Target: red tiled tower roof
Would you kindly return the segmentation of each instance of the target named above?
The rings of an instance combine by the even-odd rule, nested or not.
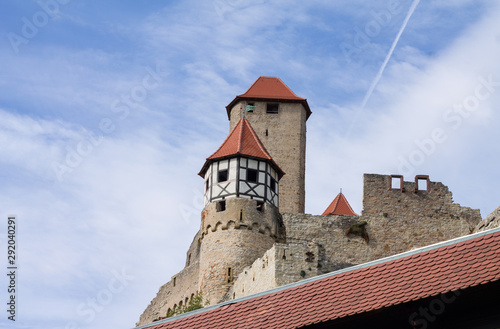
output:
[[[231,301],[147,325],[141,328],[162,329],[224,329],[237,328],[256,329],[260,328],[275,329],[292,329],[380,309],[458,290],[500,281],[500,228],[497,228],[422,248],[368,263],[348,268],[278,288],[259,294]]]
[[[272,163],[280,178],[285,174],[274,161],[262,143],[246,118],[241,118],[222,144],[212,155],[208,157],[199,174],[203,178],[209,166],[212,161],[241,155],[256,159],[267,160]]]
[[[302,103],[307,113],[306,119],[312,114],[306,99],[298,96],[282,82],[282,80],[277,77],[268,77],[260,76],[245,93],[237,96],[228,106],[226,106],[228,117],[230,116],[230,110],[238,101],[243,100],[279,101],[288,102],[297,102]]]
[[[354,212],[344,195],[341,193],[339,193],[328,207],[323,213],[322,216],[329,215],[341,215],[360,216]]]

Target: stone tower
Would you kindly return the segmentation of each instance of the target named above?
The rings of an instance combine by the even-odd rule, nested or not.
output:
[[[278,210],[280,189],[279,182],[284,173],[272,158],[252,128],[247,119],[242,118],[236,124],[219,149],[207,159],[199,174],[205,179],[204,188],[205,192],[204,201],[205,205],[201,216],[199,288],[212,305],[223,299],[239,273],[267,251],[280,237],[283,227],[281,217]]]
[[[306,140],[306,121],[311,114],[307,99],[296,96],[278,77],[259,77],[245,93],[237,96],[226,108],[230,123],[230,128],[233,129],[239,120],[243,112],[271,156],[286,174],[280,182],[280,213],[304,213],[305,201],[305,162]]]

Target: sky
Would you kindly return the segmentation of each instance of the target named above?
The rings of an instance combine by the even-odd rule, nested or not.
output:
[[[500,150],[500,4],[492,0],[423,1],[413,0],[348,1],[222,0],[149,1],[5,0],[0,6],[0,245],[0,266],[7,272],[7,219],[13,214],[16,219],[16,322],[7,319],[8,276],[0,276],[1,303],[0,328],[132,328],[161,285],[183,268],[188,247],[200,226],[203,180],[197,174],[207,157],[216,150],[228,134],[229,124],[225,109],[235,96],[244,93],[259,76],[279,76],[298,96],[306,98],[313,113],[307,122],[306,213],[321,214],[341,189],[357,213],[362,211],[362,178],[364,173],[401,174],[410,182],[418,174],[429,174],[431,181],[441,181],[452,190],[455,202],[481,211],[483,219],[500,205],[498,193]]]

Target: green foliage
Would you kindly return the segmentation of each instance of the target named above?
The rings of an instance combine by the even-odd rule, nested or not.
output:
[[[177,308],[175,311],[171,310],[167,312],[166,317],[170,317],[200,309],[209,304],[208,300],[203,301],[203,296],[202,292],[199,292],[191,298],[191,299],[187,305],[183,305]]]

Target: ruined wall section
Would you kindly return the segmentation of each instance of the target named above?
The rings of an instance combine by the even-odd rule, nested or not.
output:
[[[500,207],[498,207],[476,226],[475,231],[476,232],[484,231],[487,230],[495,228],[500,226]]]
[[[252,265],[247,267],[238,275],[238,279],[234,283],[233,287],[226,299],[232,299],[244,297],[291,283],[316,276],[321,273],[318,268],[319,260],[318,262],[319,247],[316,243],[298,244],[290,243],[292,244],[275,243],[273,247],[266,252],[263,257],[257,259]]]
[[[353,265],[363,263],[472,233],[475,227],[481,219],[479,211],[453,203],[452,194],[446,186],[439,182],[431,182],[427,176],[417,176],[419,188],[412,182],[403,182],[402,176],[395,176],[401,183],[398,188],[393,188],[392,183],[393,176],[384,175],[364,174],[364,192],[362,216],[316,216],[305,214],[283,214],[283,219],[286,230],[286,242],[291,243],[302,243],[313,242],[319,244],[319,267],[321,272],[325,273]]]
[[[466,221],[469,225],[469,231],[463,234],[472,233],[474,228],[481,219],[479,210],[461,206],[453,202],[452,194],[446,186],[440,182],[432,182],[427,175],[417,175],[414,182],[403,181],[403,177],[399,175],[388,175],[364,174],[363,179],[364,183],[363,194],[363,207],[362,216],[380,217],[403,220],[406,219],[439,219],[451,218],[460,221]],[[435,224],[440,225],[440,221],[437,220]]]
[[[230,298],[226,299],[235,299],[250,295],[277,287],[276,282],[276,260],[275,253],[276,245],[274,245],[260,258],[256,259],[252,265],[245,267],[236,280],[230,293],[229,292]]]
[[[275,244],[275,251],[274,255],[275,259],[275,265],[276,275],[275,273],[276,286],[280,286],[295,282],[322,274],[320,270],[320,264],[318,255],[320,254],[320,246],[312,241],[308,243],[303,243]]]
[[[168,311],[173,310],[182,305],[186,305],[194,295],[198,294],[199,259],[200,261],[200,231],[195,236],[186,255],[186,264],[184,269],[172,277],[170,281],[160,287],[158,292],[141,316],[137,326],[146,324],[162,318],[166,317]]]
[[[289,214],[283,214],[283,219],[286,230],[286,243],[299,245],[316,244],[318,249],[316,256],[318,260],[318,270],[319,274],[326,273],[371,260],[372,247],[364,241],[362,237],[358,236],[351,236],[347,237],[345,233],[347,229],[353,225],[363,220],[356,216],[340,216],[336,215],[328,216],[324,216],[305,214]],[[306,257],[305,252],[302,256]]]
[[[157,294],[140,317],[140,319],[136,326],[141,326],[166,317],[169,310],[175,310],[180,306],[185,305],[198,293],[198,283],[199,261],[195,260],[187,267],[172,277],[171,280],[162,286]]]

